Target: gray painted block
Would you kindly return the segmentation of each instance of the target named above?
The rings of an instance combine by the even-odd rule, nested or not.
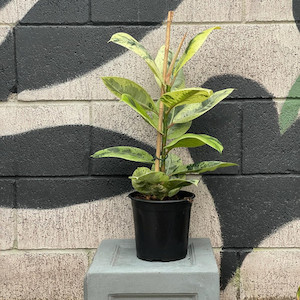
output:
[[[15,77],[15,70],[14,47],[14,40],[12,31],[8,29],[10,27],[2,27],[0,30],[0,54],[1,52],[0,61],[0,101],[6,100],[11,92],[16,92],[15,89],[16,78]],[[2,36],[5,36],[6,36],[2,42],[1,40]]]
[[[186,300],[190,299],[205,300],[219,299],[219,277],[217,267],[209,239],[191,239],[188,251],[186,258],[178,261],[170,262],[150,262],[141,260],[136,257],[135,244],[134,240],[104,240],[99,247],[85,279],[85,300],[124,299],[132,300],[137,299],[153,299],[164,300],[179,299]]]
[[[262,102],[248,102],[243,105],[243,174],[272,173],[300,173],[300,162],[299,155],[300,141],[299,137],[300,131],[299,120],[294,123],[287,131],[284,135],[280,135],[278,116],[277,110],[273,101],[266,101]]]
[[[93,22],[124,23],[128,23],[132,22],[137,23],[143,23],[147,22],[154,23],[160,23],[166,18],[168,13],[166,1],[164,0],[143,1],[139,0],[130,0],[116,1],[104,0],[100,1],[96,0],[92,0],[91,4],[92,20]],[[179,5],[181,1],[178,1],[178,3],[173,3],[168,6],[174,9]]]
[[[207,146],[193,148],[189,148],[189,150],[194,162],[214,160],[221,161],[234,162],[241,166],[241,116],[239,104],[237,101],[232,103],[221,103],[210,111],[193,121],[190,132],[198,134],[208,134],[218,139],[224,147],[223,153],[220,154],[212,148]],[[229,168],[224,168],[214,172],[216,174],[239,174],[239,167],[231,167]]]
[[[48,24],[46,23],[55,24],[63,24],[74,23],[78,24],[85,23],[89,21],[89,0],[39,0],[32,8],[24,17],[20,22],[22,24]]]

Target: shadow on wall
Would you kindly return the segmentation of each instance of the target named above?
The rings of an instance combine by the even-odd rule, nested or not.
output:
[[[16,51],[18,70],[18,80],[17,93],[25,90],[36,89],[55,84],[62,83],[82,75],[99,67],[126,51],[121,47],[115,47],[107,43],[113,33],[120,31],[126,31],[140,41],[147,33],[158,27],[166,17],[168,10],[175,10],[182,0],[149,1],[145,0],[136,2],[130,0],[122,1],[117,1],[115,5],[110,1],[92,1],[93,11],[92,19],[94,23],[108,24],[108,26],[74,26],[64,27],[44,26],[26,27],[21,24],[43,24],[47,23],[64,24],[72,23],[79,24],[89,23],[89,0],[79,1],[62,0],[54,4],[50,1],[46,0],[39,0],[16,26],[15,31],[17,44]],[[10,92],[14,91],[15,82],[15,66],[12,35],[10,33],[0,47],[0,64],[5,66],[4,71],[0,69],[0,100],[6,100]],[[144,21],[143,26],[139,26],[140,20]],[[0,7],[9,2],[5,1]],[[109,26],[112,22],[115,26]]]
[[[299,171],[299,119],[282,137],[279,131],[277,111],[272,100],[272,95],[256,82],[239,76],[228,75],[211,78],[203,86],[217,90],[230,87],[237,88],[234,97],[247,99],[264,98],[263,102],[255,100],[235,103],[242,110],[243,134],[242,157],[232,159],[242,164],[242,176],[207,175],[203,177],[214,200],[220,219],[224,249],[222,260],[222,287],[225,288],[233,273],[250,251],[277,228],[298,218],[299,177],[291,176]],[[89,155],[96,150],[114,145],[109,141],[117,141],[121,144],[140,147],[152,153],[154,149],[127,136],[107,130],[86,126],[62,126],[31,131],[24,134],[0,137],[0,175],[16,178],[2,180],[3,186],[0,190],[0,206],[40,209],[52,209],[101,199],[124,193],[132,189],[126,175],[132,172],[136,165],[115,160],[105,160],[89,163]],[[114,32],[124,30],[140,39],[160,24],[170,9],[175,9],[182,1],[166,1],[163,9],[154,1],[140,1],[149,15],[144,16],[141,7],[132,14],[132,10],[122,10],[122,19],[113,20],[121,26],[110,27],[72,28],[23,27],[19,24],[46,22],[45,18],[55,16],[57,24],[67,23],[64,6],[71,11],[80,1],[60,1],[61,10],[57,13],[47,0],[40,0],[28,13],[15,28],[16,39],[21,47],[17,47],[18,71],[19,79],[18,92],[28,89],[38,89],[47,85],[57,84],[82,75],[100,66],[116,57],[125,51],[120,47],[111,47],[106,42]],[[0,99],[6,100],[10,92],[16,92],[14,50],[12,34],[8,34],[0,46],[0,64],[4,66],[0,73]],[[298,0],[293,0],[293,11],[295,20],[300,20],[300,4]],[[213,128],[218,128],[213,110],[205,116]],[[94,22],[106,22],[102,17],[107,16],[100,7],[94,17]],[[200,118],[193,125],[192,131],[197,132],[206,126]],[[125,26],[129,22],[137,24],[145,17],[149,21],[148,26]],[[195,161],[202,158],[202,152],[191,149],[190,154]],[[16,180],[17,200],[14,199],[13,185]],[[7,4],[9,0],[5,0],[0,3],[0,8]],[[107,11],[113,10],[110,3]],[[84,5],[88,1],[82,1],[80,5]],[[269,173],[273,176],[263,176]],[[27,36],[31,36],[30,43]],[[283,176],[279,174],[291,174]]]
[[[208,175],[203,177],[214,200],[220,219],[224,249],[233,248],[237,249],[246,247],[250,249],[256,246],[277,228],[299,217],[298,210],[298,197],[300,193],[299,178],[291,175],[300,170],[298,156],[299,142],[299,121],[294,124],[283,137],[279,134],[278,115],[270,94],[255,82],[238,76],[227,75],[210,79],[204,85],[215,90],[230,86],[243,93],[247,90],[254,95],[267,98],[264,100],[239,101],[243,114],[243,144],[242,173],[248,176]],[[101,199],[124,193],[131,190],[130,182],[125,175],[130,174],[137,164],[111,159],[95,160],[89,165],[89,155],[99,149],[114,146],[116,140],[121,145],[141,147],[153,154],[154,149],[123,134],[89,126],[62,126],[31,131],[23,134],[1,137],[0,142],[1,157],[0,170],[2,176],[26,176],[22,178],[15,178],[17,189],[17,200],[16,207],[41,209],[57,208]],[[225,266],[222,278],[222,286],[225,287],[234,272],[247,254],[239,258],[235,252],[224,251],[222,262]],[[217,125],[213,110],[206,115],[205,122],[201,118],[194,123],[192,130],[197,133],[204,128],[204,123],[211,124],[212,132]],[[0,199],[0,206],[11,206],[14,200],[8,201],[9,193],[5,193]],[[202,160],[202,151],[191,149],[190,154],[194,160]],[[275,175],[269,176],[258,176],[259,173],[265,174],[273,172],[287,173],[292,176]],[[220,157],[212,157],[210,159],[220,160]],[[241,93],[234,96],[239,98]],[[65,176],[61,178],[52,176]]]

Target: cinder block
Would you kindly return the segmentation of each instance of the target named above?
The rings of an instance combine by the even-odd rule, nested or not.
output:
[[[233,162],[241,165],[241,113],[238,103],[220,103],[210,111],[193,121],[190,132],[202,134],[203,133],[218,138],[224,147],[223,153],[220,154],[210,147],[206,146],[198,148],[190,148],[189,151],[194,162],[207,161],[211,160],[214,161],[224,161]],[[239,174],[239,167],[231,167],[217,170],[213,173],[222,174]]]
[[[93,71],[125,52],[123,47],[108,42],[112,35],[118,31],[124,31],[129,33],[139,39],[147,33],[155,28],[151,26],[133,27],[135,26],[122,26],[118,27],[112,26],[86,26],[52,27],[54,26],[41,27],[21,26],[16,29],[18,43],[17,52],[17,58],[19,82],[19,99],[25,100],[38,99],[74,100],[91,99],[105,99],[101,93],[100,76],[105,74],[105,72]],[[126,70],[129,71],[128,66],[133,65],[126,61]],[[139,72],[138,76],[144,78],[144,74]],[[34,65],[35,72],[30,71]],[[27,90],[38,90],[43,89],[40,91],[24,91]],[[67,82],[68,87],[61,84]],[[49,88],[50,84],[55,86]],[[140,64],[145,63],[140,60]],[[116,69],[116,63],[113,68]],[[84,80],[80,77],[84,76]]]
[[[279,175],[273,176],[239,176],[229,177],[225,176],[204,176],[204,180],[214,200],[219,215],[224,247],[256,247],[279,228],[299,218],[300,177],[296,176]],[[289,235],[292,239],[288,242],[288,246],[299,247],[299,240],[296,228],[290,227],[292,231]],[[278,241],[276,241],[274,246],[278,245]],[[281,244],[281,248],[287,245]],[[268,244],[271,248],[271,243]]]
[[[51,179],[47,178],[27,179],[21,179],[17,181],[17,204],[18,208],[22,208],[47,209],[63,207],[102,199],[123,193],[130,190],[129,181],[127,178],[93,177],[65,178],[63,179],[58,177]]]
[[[113,2],[106,0],[100,2],[96,0],[92,0],[91,13],[92,11],[92,21],[95,22],[122,23],[131,23],[129,22],[142,23],[148,22],[155,23],[161,23],[167,16],[167,9],[166,0],[145,1],[131,0],[117,2]],[[172,6],[178,6],[176,4]]]
[[[299,122],[297,122],[283,135],[280,134],[278,120],[278,115],[276,107],[273,101],[261,102],[256,103],[250,102],[243,105],[243,174],[274,173],[296,173],[300,171],[300,162],[299,157],[300,139],[299,141],[300,129]]]
[[[10,208],[6,208],[0,207],[0,229],[1,227],[0,234],[0,250],[4,250],[11,249],[13,246],[14,241],[15,237],[15,225],[14,210]]]
[[[77,24],[89,22],[89,0],[64,0],[62,1],[55,2],[51,1],[38,1],[26,14],[20,21],[21,24],[43,24],[47,23],[54,24],[64,24],[73,23]]]
[[[2,105],[0,108],[0,135],[3,136],[14,135],[38,129],[58,126],[71,125],[89,125],[89,105],[77,103],[69,105],[61,104],[60,105],[42,104],[24,104],[16,106],[10,105]]]
[[[0,54],[1,52],[0,61],[0,66],[1,64],[0,73],[0,101],[7,100],[7,98],[11,92],[15,92],[15,86],[16,82],[15,73],[15,69],[14,46],[14,40],[12,28],[8,26],[0,26]]]
[[[219,299],[219,284],[217,267],[215,261],[210,244],[208,239],[192,239],[189,246],[188,253],[186,258],[178,261],[165,263],[159,262],[148,262],[140,260],[136,257],[136,253],[134,240],[105,240],[99,247],[92,264],[87,274],[85,282],[85,300],[104,299],[150,299],[181,299],[185,300],[190,299]]]
[[[299,231],[300,225],[300,219],[295,219],[278,228],[271,234],[262,241],[259,245],[259,247],[267,248],[272,247],[282,247],[283,244],[285,248],[286,247],[295,248],[295,247],[300,248],[300,235],[296,233]]]
[[[19,84],[19,99],[27,100],[34,99],[92,99],[97,100],[114,98],[100,82],[99,76],[123,76],[136,81],[147,89],[153,97],[159,97],[159,90],[151,72],[141,58],[112,43],[106,44],[112,34],[121,31],[128,32],[145,45],[153,57],[164,42],[165,27],[143,26],[138,27],[132,26],[108,27],[86,26],[62,27],[57,28],[49,27],[38,28],[28,26],[17,30],[18,49],[17,53]],[[232,87],[237,89],[232,97],[244,99],[249,98],[269,98],[276,97],[285,98],[297,77],[299,68],[300,38],[299,32],[295,24],[245,25],[223,25],[221,30],[213,32],[205,43],[202,48],[186,66],[186,83],[188,87],[204,85],[215,90]],[[172,49],[176,49],[184,33],[188,32],[187,41],[198,33],[209,27],[196,25],[177,25],[172,34]],[[274,62],[280,62],[280,67],[274,67]]]
[[[2,5],[2,3],[1,2],[0,17],[0,23],[5,24],[10,24],[14,23],[17,18],[18,13],[17,12],[17,5],[16,0],[10,0],[12,1],[5,0]]]
[[[242,2],[237,0],[228,0],[224,1],[218,0],[217,1],[207,0],[201,1],[201,5],[199,5],[199,1],[195,0],[186,0],[182,1],[166,0],[170,8],[175,1],[179,4],[175,11],[174,22],[224,22],[230,22],[235,21],[237,22],[242,20]]]
[[[92,18],[91,18],[93,22],[107,22],[111,23],[126,22],[139,22],[139,0],[134,0],[120,1],[116,2],[107,0],[102,1],[92,0],[91,3],[91,10]]]
[[[57,189],[56,206],[63,206],[59,199],[70,199],[67,207],[55,208],[53,201],[53,209],[18,209],[18,245],[19,249],[54,249],[77,248],[97,248],[102,239],[109,238],[132,238],[134,230],[133,225],[131,205],[126,190],[131,191],[130,181],[125,178],[124,180],[95,180],[92,184],[87,181],[79,182],[71,186],[74,191],[69,195],[63,194]],[[82,190],[81,197],[77,196],[78,204],[73,199],[76,194],[76,186],[78,186],[78,190]],[[44,205],[43,199],[36,198],[35,203],[36,207]],[[90,195],[90,203],[79,204],[79,201],[87,200],[88,195]],[[44,198],[50,202],[52,197],[49,193],[49,189],[44,189],[50,196]],[[64,186],[69,190],[67,182],[60,186]],[[105,198],[100,201],[91,202],[96,199],[100,199]],[[91,196],[92,190],[94,190],[94,195]]]
[[[0,182],[0,229],[1,227],[0,234],[0,250],[12,249],[15,237],[15,213],[13,209],[15,202],[14,180],[5,180],[1,179]]]
[[[83,283],[84,275],[88,267],[88,261],[86,253],[81,252],[67,253],[56,253],[50,252],[36,253],[32,252],[28,253],[18,252],[17,253],[0,255],[0,266],[1,270],[0,277],[0,299],[5,300],[43,299],[47,300],[60,299],[60,300],[79,299],[83,299]]]
[[[15,199],[15,190],[14,186],[15,182],[14,180],[2,179],[0,181],[0,206],[3,207],[12,208],[14,207]]]
[[[89,124],[89,109],[88,105],[73,105],[65,106],[42,105],[38,106],[4,106],[0,108],[0,134],[3,135],[0,139],[0,148],[2,154],[0,160],[0,174],[5,176],[22,175],[36,176],[69,175],[83,175],[88,173],[88,169],[90,149],[90,126],[72,125],[75,124]]]
[[[239,300],[238,293],[239,287],[238,274],[236,273],[231,273],[228,281],[225,286],[221,287],[220,294],[220,300]],[[214,249],[214,253],[219,270],[221,285],[222,283],[222,278],[221,257],[221,251],[223,250],[218,249]],[[235,264],[237,257],[235,256],[236,257],[232,257],[233,261],[231,260],[232,263]],[[228,271],[233,271],[231,267]],[[231,262],[227,260],[227,264]],[[224,262],[223,264],[223,269],[224,267]]]
[[[300,254],[299,249],[281,250],[260,250],[258,249],[247,256],[242,265],[241,270],[241,299],[245,300],[256,299],[258,300],[263,299],[295,299],[296,294],[299,284]]]
[[[293,8],[293,2],[295,2],[294,7],[295,11],[297,5],[297,1],[275,0],[246,0],[246,21],[294,21]]]
[[[18,249],[29,249],[92,248],[96,248],[103,239],[116,238],[132,238],[134,234],[132,211],[130,201],[127,195],[132,188],[130,182],[127,178],[113,180],[97,179],[92,182],[75,180],[73,185],[64,180],[60,185],[52,183],[46,184],[39,181],[35,184],[28,183],[21,183],[23,194],[27,191],[25,196],[18,196],[19,205],[28,208],[18,209]],[[210,238],[214,247],[222,247],[222,240],[219,219],[212,197],[203,183],[199,183],[199,187],[188,189],[196,194],[192,208],[190,232],[191,237],[206,237]],[[90,203],[79,204],[81,201],[91,201]],[[92,202],[92,200],[102,198],[102,200]],[[52,209],[44,209],[51,205]]]
[[[0,22],[6,24],[11,24],[18,23],[18,21],[22,19],[33,7],[40,0],[25,0],[27,1],[19,0],[3,0],[1,3],[0,18]]]

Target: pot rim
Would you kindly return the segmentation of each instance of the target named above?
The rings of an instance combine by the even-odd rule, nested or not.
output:
[[[135,197],[135,194],[142,194],[136,191],[134,191],[130,193],[129,192],[128,196],[131,200],[148,203],[159,204],[173,203],[186,202],[184,201],[190,202],[192,202],[187,199],[167,200],[152,200],[140,199]],[[191,192],[181,190],[181,191],[177,192],[179,193],[181,192],[187,194],[189,195],[185,197],[188,198],[191,200],[192,200],[195,198],[195,194]]]

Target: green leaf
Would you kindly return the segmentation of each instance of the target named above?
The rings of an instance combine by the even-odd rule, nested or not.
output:
[[[300,286],[299,286],[296,296],[297,296],[297,300],[300,300]]]
[[[172,173],[178,168],[183,165],[181,158],[174,154],[169,154],[165,162],[165,171],[167,175],[170,175]]]
[[[165,45],[163,45],[159,50],[155,59],[155,63],[162,77],[163,71],[164,57],[165,49]],[[170,49],[169,51],[168,58],[168,62],[167,67],[169,67],[170,63],[171,63],[173,54],[172,53]],[[160,79],[155,76],[155,79],[158,85],[161,86],[161,82]]]
[[[220,27],[214,27],[209,29],[208,29],[196,35],[189,43],[183,54],[176,65],[174,69],[174,76],[176,76],[180,69],[185,65],[187,61],[189,61],[200,48],[204,42],[211,32],[215,29],[220,29]]]
[[[165,149],[170,150],[174,148],[182,147],[186,147],[190,148],[197,147],[205,145],[207,145],[215,149],[219,152],[222,153],[223,147],[219,140],[213,137],[203,134],[198,134],[200,135],[189,133],[191,134],[186,134],[174,140],[167,145],[166,144]]]
[[[171,88],[171,92],[172,91],[180,89],[184,89],[185,87],[185,76],[182,68],[178,73],[173,84]],[[172,81],[173,77],[173,75],[171,78]]]
[[[149,153],[144,150],[135,147],[123,146],[118,146],[116,147],[112,147],[108,148],[98,151],[91,156],[94,158],[103,158],[107,157],[114,158],[120,158],[131,161],[147,163],[152,164],[153,162],[153,157]]]
[[[161,74],[158,69],[155,63],[150,55],[143,45],[141,44],[131,36],[126,33],[120,32],[115,34],[111,37],[111,38],[109,42],[113,42],[126,48],[132,51],[138,55],[145,60],[151,70],[154,74],[160,81],[162,83],[163,83],[163,79]]]
[[[149,170],[151,169],[145,168],[137,168],[130,178],[132,181],[132,185],[134,189],[141,193],[145,195],[153,195],[157,197],[158,199],[162,199],[166,196],[168,192],[167,188],[163,185],[164,183],[165,182],[169,180],[169,176],[162,172],[157,172]]]
[[[284,103],[279,117],[279,121],[280,133],[284,134],[288,129],[297,119],[300,108],[300,76],[299,76],[289,92],[288,96]],[[297,99],[294,98],[299,98]]]
[[[192,121],[185,123],[175,124],[168,130],[168,134],[167,138],[170,139],[174,139],[179,137],[186,133],[190,128],[192,123]]]
[[[229,167],[232,166],[236,166],[238,165],[234,163],[215,161],[203,161],[203,162],[180,166],[176,169],[173,172],[170,176],[172,176],[178,174],[199,174],[210,171],[213,171],[219,168]]]
[[[185,89],[177,90],[165,93],[160,99],[165,105],[171,109],[177,106],[187,104],[195,103],[199,103],[204,101],[212,95],[213,93],[211,90],[202,88],[187,88]]]
[[[177,113],[173,120],[174,123],[185,123],[193,120],[202,115],[211,109],[230,94],[231,94],[234,89],[224,89],[226,90],[222,90],[215,93],[206,100],[200,103],[198,103],[187,105],[180,111]]]
[[[171,89],[172,90],[181,89],[185,88],[185,77],[183,71],[184,70],[180,70]],[[160,74],[163,74],[164,52],[165,54],[165,45],[163,45],[159,50],[155,59],[155,62],[160,72]],[[170,49],[169,51],[168,58],[167,69],[169,69],[169,67],[172,61],[174,54]],[[161,84],[160,80],[156,77],[155,76],[156,82],[157,82],[160,87],[161,85]],[[178,61],[177,59],[176,63]],[[171,79],[172,81],[172,76]]]
[[[139,114],[143,117],[143,119],[147,122],[158,131],[158,118],[154,118],[155,115],[154,114],[152,119],[147,113],[145,109],[134,99],[129,95],[125,94],[123,94],[121,98],[121,101],[125,102],[128,105],[133,109]]]
[[[170,180],[165,182],[164,185],[168,190],[169,191],[168,196],[170,197],[176,194],[176,193],[174,194],[175,191],[173,190],[178,190],[177,192],[183,187],[188,186],[193,184],[197,186],[197,185],[199,182],[199,180],[190,180],[174,179],[170,179]]]
[[[128,79],[119,77],[102,77],[102,79],[107,88],[114,94],[119,98],[121,99],[122,95],[123,94],[127,94],[129,95],[139,103],[145,110],[154,112],[158,113],[158,111],[156,107],[154,102],[150,96],[146,91],[146,90],[136,83]]]

